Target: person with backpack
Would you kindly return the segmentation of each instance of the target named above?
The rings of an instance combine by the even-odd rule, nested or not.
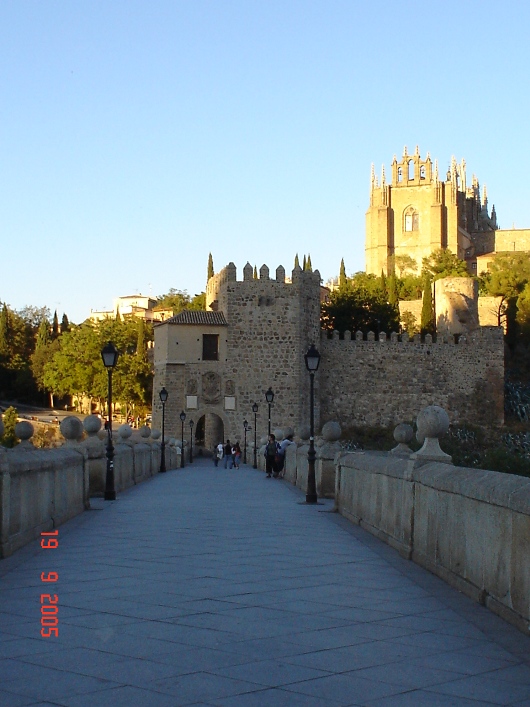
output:
[[[268,438],[268,442],[265,448],[266,470],[266,474],[267,478],[271,478],[272,474],[276,479],[278,476],[276,461],[276,456],[278,453],[279,444],[275,441],[275,434],[270,434]]]

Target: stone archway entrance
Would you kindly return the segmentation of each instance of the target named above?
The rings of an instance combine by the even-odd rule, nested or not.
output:
[[[224,423],[221,417],[214,413],[207,412],[198,419],[195,430],[195,443],[198,447],[202,447],[207,452],[211,453],[216,445],[224,442]]]

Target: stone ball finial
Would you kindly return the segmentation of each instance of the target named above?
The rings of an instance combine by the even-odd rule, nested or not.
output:
[[[321,434],[325,442],[334,442],[339,440],[341,436],[342,432],[341,426],[338,422],[334,421],[329,421],[323,425]]]
[[[410,455],[412,451],[408,445],[413,438],[414,434],[412,426],[406,423],[402,423],[397,425],[394,431],[394,439],[399,444],[390,451],[390,455],[402,456],[406,457]]]
[[[283,429],[283,435],[284,439],[294,436],[294,430],[292,427],[288,426],[284,428]]]
[[[83,427],[85,431],[89,437],[93,437],[97,435],[102,426],[101,419],[96,415],[89,415],[84,419],[83,423]]]
[[[140,436],[145,439],[149,438],[151,434],[151,429],[146,425],[144,425],[140,430]]]
[[[418,414],[416,422],[417,422],[418,433],[425,438],[439,438],[444,436],[448,432],[450,421],[447,413],[441,406],[428,406]]]
[[[132,429],[129,424],[122,424],[118,429],[118,435],[120,439],[121,442],[124,442],[132,436]]]
[[[267,444],[268,440],[268,436],[262,436],[259,441],[259,445],[262,446],[266,444]]]
[[[26,446],[31,445],[30,440],[34,433],[34,426],[28,421],[18,421],[15,426],[15,436]]]
[[[411,455],[411,459],[420,462],[436,461],[451,464],[452,460],[451,456],[443,452],[439,444],[439,438],[444,436],[448,430],[450,422],[446,411],[442,408],[438,406],[429,406],[418,414],[416,422],[418,430],[416,436],[419,442],[423,444],[422,448],[417,452]]]
[[[69,442],[77,442],[82,438],[84,429],[80,420],[75,416],[67,416],[60,422],[60,431],[64,438]]]
[[[401,423],[396,426],[394,430],[393,436],[395,441],[401,444],[408,444],[413,440],[414,433],[413,429],[411,425],[405,423]]]
[[[161,432],[157,429],[152,429],[151,434],[151,438],[156,441],[157,440],[161,437]]]
[[[306,441],[309,440],[310,436],[310,429],[309,425],[302,425],[299,431],[299,436],[302,441]]]
[[[281,442],[284,438],[284,432],[283,428],[277,428],[273,430],[273,433],[277,442]]]

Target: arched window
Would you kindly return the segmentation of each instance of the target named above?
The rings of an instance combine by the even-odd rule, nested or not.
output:
[[[401,182],[402,182],[403,172],[402,174],[402,169],[400,166],[398,169],[398,183]]]
[[[425,166],[423,164],[420,168],[420,179],[425,180],[426,176]]]
[[[413,160],[409,160],[408,165],[408,180],[413,180],[414,178],[414,164]]]
[[[408,232],[417,231],[419,230],[419,215],[417,211],[410,205],[404,212],[404,231]]]

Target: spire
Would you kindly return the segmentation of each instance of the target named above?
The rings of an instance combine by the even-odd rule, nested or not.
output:
[[[371,165],[371,186],[372,190],[374,188],[376,179],[375,174],[375,167],[373,162]]]
[[[415,156],[418,157],[419,157],[419,145],[416,145],[415,152]]]
[[[487,188],[485,184],[483,187],[482,202],[482,206],[487,209],[487,204],[488,200],[487,197]]]
[[[405,144],[403,154],[403,158],[409,157],[408,156],[407,147]]]
[[[492,206],[491,218],[492,226],[495,228],[497,228],[497,218],[496,214],[495,205]]]

